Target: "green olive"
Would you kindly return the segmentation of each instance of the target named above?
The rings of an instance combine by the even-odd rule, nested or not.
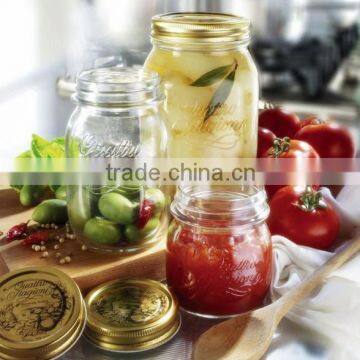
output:
[[[66,186],[62,185],[63,186],[58,187],[56,191],[55,190],[55,195],[56,199],[65,200],[66,202],[67,198],[67,191]]]
[[[67,206],[66,201],[57,199],[49,199],[51,200],[46,200],[39,204],[34,210],[32,215],[32,219],[37,222],[41,224],[55,223],[56,224],[62,224],[66,223],[68,219]]]
[[[91,200],[90,195],[87,191],[79,190],[73,195],[68,203],[68,209],[69,219],[72,227],[76,230],[82,231],[86,222],[91,218]]]
[[[147,223],[144,228],[140,230],[136,225],[132,224],[126,225],[124,232],[124,234],[129,242],[135,242],[140,240],[144,238],[154,231],[156,229],[157,229],[160,224],[159,218],[153,217]]]
[[[137,209],[137,204],[132,202],[121,194],[113,193],[108,193],[101,196],[98,206],[101,213],[104,217],[113,222],[125,225],[133,223],[136,217]]]
[[[135,242],[139,240],[141,236],[140,231],[137,226],[133,224],[130,224],[125,226],[124,234],[129,242]]]
[[[25,185],[21,188],[20,193],[20,201],[23,206],[30,206],[34,205],[39,202],[44,193],[45,189],[45,186],[37,185]]]
[[[165,207],[165,196],[162,191],[156,188],[150,188],[145,191],[145,199],[152,201],[155,205],[155,212],[157,212],[158,213],[163,211]]]
[[[130,186],[126,185],[128,186],[117,186],[119,187],[111,186],[107,186],[103,187],[101,191],[102,195],[109,193],[116,193],[124,196],[130,200],[133,201],[140,198],[140,189],[138,186],[132,185],[134,186]]]
[[[98,244],[112,245],[118,243],[121,239],[121,232],[117,224],[105,219],[99,217],[95,217],[87,221],[84,228],[84,235],[91,241]]]
[[[167,232],[169,237],[172,236],[172,235],[176,228],[176,222],[173,220],[172,220],[168,228],[168,232]]]
[[[143,236],[145,236],[149,234],[155,230],[160,225],[160,221],[157,217],[153,217],[147,222],[144,228],[140,231]]]

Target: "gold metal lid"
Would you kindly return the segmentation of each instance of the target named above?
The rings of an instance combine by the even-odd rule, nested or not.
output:
[[[201,43],[210,44],[242,44],[247,45],[250,40],[250,21],[245,18],[229,14],[211,13],[188,13],[172,13],[153,17],[152,22],[152,39],[166,43],[189,44],[197,44]]]
[[[43,360],[57,358],[71,348],[82,334],[86,318],[86,311],[80,290],[74,281],[64,273],[52,267],[28,267],[8,273],[0,278],[0,358],[8,360],[34,359]]]
[[[178,309],[178,305],[165,285],[152,280],[126,280],[122,281],[113,281],[100,286],[92,290],[85,299],[88,316],[87,326],[84,333],[90,341],[103,349],[120,352],[136,352],[151,349],[161,345],[170,340],[177,332],[180,326],[180,315]]]

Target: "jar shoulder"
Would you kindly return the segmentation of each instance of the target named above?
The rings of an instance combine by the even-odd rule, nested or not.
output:
[[[211,52],[203,51],[183,51],[154,47],[149,54],[145,62],[145,68],[159,73],[162,78],[169,79],[178,76],[186,78],[193,81],[208,72],[220,67],[229,66],[229,70],[232,65],[236,63],[239,72],[247,72],[257,79],[258,73],[254,60],[247,48],[240,48],[229,51],[215,51]]]

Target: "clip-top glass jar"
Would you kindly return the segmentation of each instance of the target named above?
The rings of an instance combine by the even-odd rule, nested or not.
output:
[[[180,306],[187,311],[201,316],[212,317],[229,316],[248,311],[262,305],[266,299],[272,276],[272,250],[270,233],[265,221],[269,213],[265,192],[253,186],[225,186],[215,185],[210,187],[198,186],[191,186],[180,188],[171,206],[171,212],[174,219],[170,226],[167,248],[166,271],[168,284],[178,299]]]
[[[68,158],[95,158],[103,161],[105,173],[106,163],[125,157],[135,167],[139,158],[163,157],[166,153],[166,130],[159,114],[159,103],[163,100],[159,86],[159,78],[155,73],[145,72],[139,68],[124,68],[115,67],[89,70],[81,73],[77,79],[76,93],[74,98],[78,105],[73,113],[69,122],[66,137],[66,154]],[[126,181],[121,176],[115,179],[114,173],[112,178],[108,176],[104,184],[72,185],[68,187],[68,210],[70,222],[78,238],[91,249],[105,252],[132,253],[148,247],[163,238],[167,224],[167,216],[165,206],[165,193],[161,187],[147,186],[133,179]]]
[[[168,152],[171,157],[238,157],[249,158],[256,157],[257,146],[258,100],[259,85],[257,69],[247,48],[250,40],[249,20],[234,15],[202,13],[174,13],[154,17],[152,23],[152,36],[153,48],[145,63],[146,68],[157,72],[161,77],[166,98],[163,108],[169,137]]]

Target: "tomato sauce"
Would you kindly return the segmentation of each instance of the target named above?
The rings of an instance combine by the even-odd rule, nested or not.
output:
[[[204,315],[221,316],[237,314],[251,310],[260,306],[264,303],[271,282],[272,272],[272,251],[269,231],[265,224],[261,224],[236,233],[229,228],[217,233],[216,229],[209,231],[174,222],[168,241],[166,267],[168,284],[178,299],[181,306],[188,311]]]

